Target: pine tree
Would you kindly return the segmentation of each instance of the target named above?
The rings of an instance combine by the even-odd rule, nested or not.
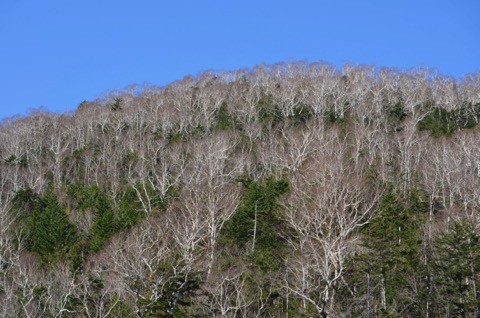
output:
[[[137,224],[145,214],[142,210],[138,200],[137,195],[133,188],[128,188],[124,193],[118,205],[117,216],[117,222],[119,227],[124,229],[128,228]]]
[[[282,263],[281,252],[284,242],[280,234],[282,231],[285,235],[286,228],[283,221],[276,202],[277,197],[283,194],[287,191],[289,186],[288,182],[282,179],[276,180],[269,178],[264,185],[250,180],[245,180],[244,185],[246,192],[242,198],[240,206],[232,217],[225,225],[224,232],[229,240],[239,246],[245,248],[248,242],[250,244],[248,249],[250,253],[248,256],[251,261],[256,264],[262,269],[267,271],[278,268]]]
[[[93,205],[95,216],[93,225],[92,229],[91,244],[91,249],[93,252],[97,252],[101,250],[105,243],[105,241],[113,235],[116,229],[116,224],[114,214],[105,195],[97,188],[96,188],[94,192],[94,201]]]
[[[77,202],[77,208],[83,211],[90,210],[93,212],[94,216],[92,228],[88,234],[89,247],[89,251],[96,252],[100,251],[104,245],[106,240],[113,235],[117,228],[117,224],[114,213],[111,207],[108,199],[106,195],[99,187],[95,186],[85,187],[87,186],[76,184],[71,184],[68,191],[69,196]]]
[[[478,280],[478,276],[480,272],[480,236],[474,231],[474,227],[471,223],[465,222],[455,222],[450,228],[450,230],[442,234],[435,242],[434,253],[435,257],[433,266],[436,274],[434,280],[438,288],[438,302],[450,316],[457,316],[464,317],[471,316],[478,317],[479,312]]]
[[[67,253],[76,240],[76,230],[73,224],[69,222],[68,217],[61,205],[58,202],[56,195],[52,192],[48,192],[43,198],[43,207],[35,209],[28,225],[29,233],[30,250],[38,254],[44,263],[51,262]]]
[[[402,311],[413,312],[414,316],[419,316],[418,304],[414,304],[411,297],[413,292],[410,288],[410,281],[417,276],[422,276],[424,269],[420,261],[419,252],[421,241],[421,233],[417,224],[428,209],[428,205],[420,200],[417,193],[413,190],[406,205],[398,195],[392,191],[384,195],[373,219],[363,230],[365,237],[364,242],[367,252],[359,257],[362,263],[359,267],[368,279],[368,283],[372,290],[366,297],[376,298],[380,308],[379,316],[395,317]],[[373,286],[379,286],[378,290],[374,290]]]

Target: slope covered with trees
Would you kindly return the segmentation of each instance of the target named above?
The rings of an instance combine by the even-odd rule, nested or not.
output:
[[[480,134],[480,74],[473,74],[458,81],[423,69],[409,72],[346,65],[341,71],[325,64],[290,63],[222,73],[208,72],[197,77],[188,77],[164,87],[130,88],[91,102],[82,102],[76,111],[64,115],[38,111],[28,116],[4,121],[0,128],[0,317],[478,317],[480,313],[479,277],[480,271]]]

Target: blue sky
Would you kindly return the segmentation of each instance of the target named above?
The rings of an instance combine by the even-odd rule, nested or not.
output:
[[[189,74],[196,74],[209,69],[228,70],[284,61],[326,61],[340,67],[345,62],[357,64],[373,64],[404,69],[421,66],[434,67],[441,73],[457,77],[480,70],[480,1],[444,0],[322,1],[260,1],[227,1],[93,0],[74,1],[66,0],[0,0],[0,118],[27,114],[29,110],[43,106],[52,111],[73,110],[81,101],[95,99],[110,90],[121,88],[133,83],[163,85]]]

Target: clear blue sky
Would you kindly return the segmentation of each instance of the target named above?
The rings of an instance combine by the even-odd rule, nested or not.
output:
[[[435,67],[439,72],[457,77],[480,70],[480,0],[440,0],[324,1],[320,0],[304,1],[267,1],[257,0],[225,1],[95,0],[72,1],[68,0],[0,0],[0,118],[17,114],[26,114],[29,109],[43,106],[52,111],[73,110],[82,100],[92,100],[110,90],[124,87],[132,83],[164,85],[189,74],[196,74],[207,69],[228,70],[253,66],[257,64],[299,60],[314,61],[328,61],[340,67],[345,61],[357,64],[373,64],[404,69],[420,66]]]

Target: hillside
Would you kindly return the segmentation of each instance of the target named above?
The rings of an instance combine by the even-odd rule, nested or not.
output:
[[[480,73],[457,80],[425,70],[403,71],[346,65],[341,71],[327,64],[289,63],[221,73],[209,72],[161,87],[116,91],[101,99],[81,103],[75,112],[60,114],[37,111],[28,116],[4,121],[0,127],[0,317],[479,317],[480,311],[479,279],[480,275]]]

